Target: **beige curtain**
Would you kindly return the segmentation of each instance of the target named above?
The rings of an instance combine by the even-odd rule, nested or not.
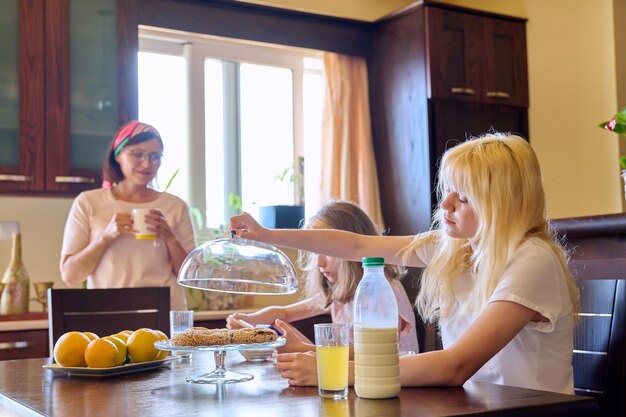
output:
[[[381,209],[378,180],[372,140],[367,70],[365,59],[325,52],[324,59],[326,78],[326,99],[324,105],[322,135],[321,200],[336,199],[347,200],[359,205],[372,219],[381,231],[384,227]]]

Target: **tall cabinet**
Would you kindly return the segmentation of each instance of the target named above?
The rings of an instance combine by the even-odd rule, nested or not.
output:
[[[370,68],[372,121],[383,212],[386,224],[394,235],[411,234],[429,229],[432,209],[436,201],[434,186],[438,162],[445,150],[469,137],[493,130],[517,133],[528,139],[528,91],[525,20],[471,10],[429,1],[425,1],[402,13],[379,22],[374,31],[374,45]]]
[[[101,169],[108,144],[120,121],[118,106],[117,63],[116,0],[7,0],[8,10],[3,11],[1,30],[7,41],[0,48],[0,163],[0,193],[66,193],[73,194],[86,189],[98,187],[101,181]]]

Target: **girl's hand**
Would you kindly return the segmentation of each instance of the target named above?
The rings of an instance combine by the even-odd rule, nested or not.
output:
[[[316,352],[299,352],[297,353],[286,353],[277,355],[277,366],[282,378],[287,379],[290,385],[299,386],[317,386],[317,375]]]
[[[295,352],[304,352],[313,350],[316,348],[311,343],[311,341],[293,326],[290,324],[277,319],[274,324],[276,328],[282,332],[286,340],[286,344],[275,349],[280,353]]]
[[[248,321],[248,314],[235,313],[230,315],[226,319],[226,327],[230,329],[238,329],[248,327],[253,327]]]
[[[231,217],[229,227],[231,231],[235,231],[237,236],[246,239],[261,241],[264,241],[263,236],[267,230],[258,224],[258,223],[249,213],[243,213],[243,214]]]
[[[133,224],[132,217],[130,212],[120,212],[114,214],[106,227],[101,234],[101,237],[108,241],[111,241],[115,239],[123,233],[135,233],[136,231],[132,228]]]
[[[157,236],[166,242],[170,239],[175,238],[175,236],[164,215],[159,209],[150,209],[149,213],[145,217],[145,221],[148,226],[147,229],[157,234]]]

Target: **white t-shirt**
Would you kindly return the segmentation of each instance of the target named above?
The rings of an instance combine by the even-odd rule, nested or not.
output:
[[[149,240],[137,240],[131,233],[124,233],[113,241],[104,253],[101,260],[92,274],[87,277],[87,288],[157,287],[170,286],[171,307],[174,311],[186,309],[185,289],[176,283],[176,276],[173,271],[166,245],[161,239]],[[145,203],[131,203],[115,199],[110,189],[97,189],[80,193],[72,204],[65,227],[61,256],[75,254],[84,248],[104,230],[116,212],[129,212],[134,208],[157,208],[161,210],[175,235],[185,250],[190,251],[194,246],[194,236],[188,208],[185,202],[172,194],[162,193],[156,200]]]
[[[574,320],[572,314],[572,305],[566,281],[558,259],[548,246],[539,239],[531,238],[523,242],[510,259],[489,301],[510,301],[520,304],[538,312],[549,320],[545,322],[529,322],[509,343],[469,379],[472,380],[569,394],[573,394],[573,369],[572,365]],[[441,319],[440,326],[444,349],[454,343],[473,322],[477,316],[460,315],[457,319]],[[471,278],[467,276],[460,276],[454,284],[458,302],[453,308],[453,315],[458,306],[468,300]],[[433,255],[436,243],[427,243],[415,251],[421,261],[427,264]]]

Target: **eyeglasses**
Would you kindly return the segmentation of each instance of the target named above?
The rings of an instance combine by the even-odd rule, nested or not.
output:
[[[141,163],[147,157],[150,163],[156,164],[161,162],[163,155],[159,152],[155,152],[149,153],[145,151],[137,149],[128,151],[128,153],[137,163]]]

